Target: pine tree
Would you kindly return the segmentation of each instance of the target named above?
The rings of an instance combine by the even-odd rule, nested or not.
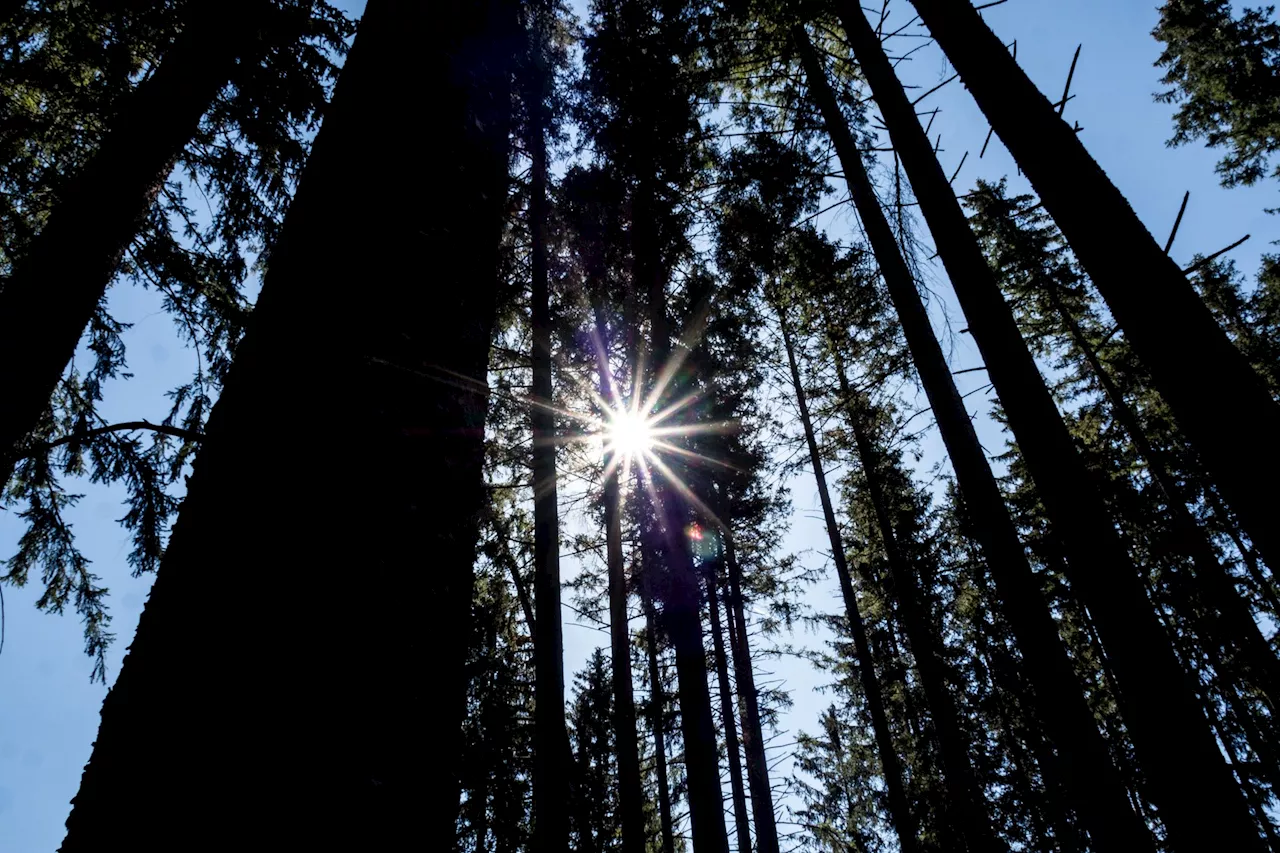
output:
[[[375,1],[369,6],[271,263],[250,336],[238,347],[235,367],[213,415],[177,528],[120,677],[106,700],[101,729],[70,818],[63,850],[166,849],[198,827],[202,845],[234,844],[250,832],[267,843],[325,847],[452,843],[456,829],[459,745],[466,693],[465,661],[477,526],[485,501],[481,475],[486,363],[506,189],[510,61],[516,42],[515,10],[504,4],[425,9]],[[403,106],[430,93],[439,163],[423,162],[417,113]],[[230,598],[213,591],[231,565],[250,571],[258,582],[253,595]],[[301,429],[300,400],[333,400],[326,416]],[[301,464],[282,466],[277,441],[287,434]],[[325,616],[344,642],[317,647]],[[434,33],[439,47],[422,58],[422,34]],[[297,373],[298,352],[310,353],[314,370]],[[425,258],[433,258],[428,283],[419,279]],[[434,710],[438,725],[428,732],[421,721]],[[227,810],[230,790],[241,807]]]

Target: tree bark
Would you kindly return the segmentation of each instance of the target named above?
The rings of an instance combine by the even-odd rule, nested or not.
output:
[[[728,762],[734,818],[738,849],[742,853],[751,853],[751,844],[742,763],[733,707],[733,695],[729,679],[728,660],[726,653],[720,615],[720,605],[717,590],[717,572],[714,562],[706,577],[714,657],[720,694],[720,704]],[[724,558],[722,549],[718,562],[722,563]]]
[[[913,5],[1049,211],[1153,378],[1154,382],[1251,537],[1271,565],[1280,565],[1280,526],[1275,524],[1273,500],[1258,484],[1280,480],[1280,451],[1274,437],[1280,434],[1280,408],[1246,359],[1217,324],[1177,264],[1162,249],[1074,132],[1024,73],[968,0],[912,0]],[[1216,833],[1213,845],[1240,843],[1243,849],[1257,849],[1262,841]],[[1237,825],[1245,803],[1237,795],[1222,820]]]
[[[571,751],[551,745],[567,739],[564,686],[555,429],[552,395],[551,327],[547,237],[548,181],[546,75],[537,11],[529,10],[526,26],[529,43],[525,100],[528,117],[527,141],[531,161],[528,215],[531,244],[532,395],[529,414],[532,431],[532,476],[534,528],[534,599],[538,639],[535,651],[534,847],[552,853],[569,849],[569,783]]]
[[[1119,678],[1121,706],[1155,801],[1168,823],[1171,835],[1193,849],[1206,843],[1204,823],[1195,813],[1207,800],[1222,820],[1245,816],[1242,802],[1190,684],[1161,626],[1103,500],[1061,417],[911,104],[863,11],[844,2],[841,16],[852,50],[870,86],[954,288],[1051,524],[1063,545],[1072,589],[1089,609]],[[1086,825],[1099,847],[1109,850],[1151,849],[1151,837],[1125,800],[1118,774],[1089,780],[1093,795],[1076,792]],[[1174,742],[1182,745],[1176,752],[1167,748]]]
[[[256,56],[272,20],[269,0],[231,0],[225,3],[198,0],[187,13],[181,33],[165,53],[154,74],[128,96],[97,151],[62,192],[44,227],[15,265],[0,294],[0,416],[0,482],[7,482],[25,439],[38,424],[63,373],[124,255],[181,152],[196,130],[201,117],[234,72],[238,58]]]
[[[308,849],[445,849],[455,844],[460,733],[466,698],[465,662],[479,516],[486,502],[482,470],[488,348],[493,323],[501,230],[507,197],[509,82],[517,28],[509,2],[434,5],[371,0],[285,222],[249,329],[211,418],[178,522],[118,680],[104,702],[101,727],[69,819],[63,851],[171,851],[176,845],[229,850],[245,845]],[[405,108],[429,98],[435,158],[422,158],[423,110]],[[249,591],[226,592],[229,569],[253,580]],[[318,403],[325,413],[302,432],[295,425]],[[421,51],[424,34],[434,39],[433,51]],[[287,454],[273,437],[288,434]]]
[[[1023,655],[1027,680],[1032,687],[1034,706],[1063,759],[1064,774],[1085,809],[1093,798],[1090,787],[1116,774],[1105,743],[1095,723],[1054,622],[953,379],[911,275],[876,196],[852,136],[843,119],[819,61],[805,33],[797,27],[793,32],[812,95],[816,100],[844,170],[846,180],[899,317],[914,362],[937,422],[985,560],[993,577],[1003,613]]]
[[[757,690],[755,681],[741,585],[741,568],[737,559],[732,528],[732,520],[726,508],[721,514],[725,525],[725,555],[729,587],[729,599],[725,604],[731,611],[728,625],[742,720],[742,737],[747,766],[747,777],[757,844],[761,851],[778,849],[776,820]],[[729,504],[729,496],[725,494],[725,505]]]
[[[887,795],[890,816],[903,853],[912,853],[919,850],[919,829],[911,810],[903,780],[903,771],[889,727],[882,694],[848,566],[843,543],[827,484],[788,324],[781,307],[775,306],[779,318],[794,391],[814,473],[835,567],[843,598],[850,632],[853,638],[859,676],[877,744]]]
[[[674,834],[671,810],[671,793],[668,779],[665,737],[665,726],[663,709],[665,704],[664,689],[659,666],[657,646],[657,622],[647,566],[640,585],[642,603],[648,636],[647,657],[650,688],[649,716],[655,744],[655,772],[658,790],[658,802],[661,830],[661,853],[674,853]]]

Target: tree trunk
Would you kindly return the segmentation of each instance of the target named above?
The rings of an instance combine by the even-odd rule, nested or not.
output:
[[[741,584],[741,574],[732,533],[732,520],[726,510],[721,513],[725,526],[725,556],[729,588],[727,601],[729,638],[738,690],[744,752],[746,756],[748,785],[751,795],[751,804],[758,848],[777,850],[777,829],[757,691],[755,683]],[[724,503],[729,503],[727,494]]]
[[[168,851],[179,845],[233,850],[252,837],[254,846],[321,849],[447,849],[455,843],[460,730],[466,702],[465,662],[478,522],[486,502],[482,471],[488,346],[493,322],[501,229],[507,198],[509,82],[517,20],[509,2],[432,6],[371,0],[285,222],[253,319],[209,424],[178,522],[120,676],[103,704],[101,727],[69,819],[63,851]],[[429,96],[435,158],[422,158],[422,109]],[[253,581],[250,592],[228,593],[229,569]]]
[[[682,729],[685,749],[691,832],[695,853],[723,853],[729,844],[725,827],[722,792],[701,619],[701,595],[689,547],[684,534],[685,507],[676,492],[657,471],[648,475],[651,479],[659,547],[665,563],[663,623],[675,651]],[[666,276],[662,269],[655,222],[654,194],[644,180],[634,203],[633,240],[635,286],[648,294],[651,364],[656,376],[662,373],[672,352],[665,297]],[[653,402],[659,410],[670,398],[670,389]]]
[[[644,853],[643,791],[641,781],[630,651],[631,647],[622,537],[619,468],[612,459],[606,458],[604,492],[611,649],[611,669],[615,706],[614,715],[619,781],[620,818],[623,853]],[[613,400],[612,373],[604,347],[599,351],[600,393],[604,399]],[[596,320],[602,338],[604,333],[603,311],[596,310]]]
[[[787,320],[781,307],[775,306],[779,318],[792,381],[832,551],[832,556],[845,605],[847,621],[854,643],[858,671],[881,762],[881,767],[886,787],[889,812],[902,852],[909,853],[919,850],[918,830],[903,783],[903,770],[890,731],[882,695],[846,558],[842,538],[830,496]]]
[[[1246,359],[1218,325],[1175,262],[1166,255],[1121,194],[1045,96],[1039,92],[968,0],[912,0],[913,5],[1049,211],[1169,404],[1182,429],[1205,462],[1249,534],[1271,565],[1280,565],[1280,526],[1275,524],[1273,499],[1256,484],[1280,480],[1280,451],[1274,437],[1280,434],[1280,409]],[[1230,824],[1237,824],[1245,806],[1238,795],[1225,812],[1213,811]],[[1240,837],[1241,849],[1258,849],[1261,841]],[[1229,844],[1237,837],[1215,833],[1213,845]]]
[[[548,159],[546,145],[546,71],[537,12],[529,10],[526,26],[529,45],[525,102],[528,115],[527,141],[531,162],[530,197],[528,211],[531,242],[532,387],[531,404],[534,541],[534,600],[538,639],[535,649],[535,675],[534,848],[550,853],[569,849],[569,773],[566,750],[551,746],[568,737],[565,716],[555,429],[555,417],[552,405],[551,321],[549,299],[547,229],[548,207]]]
[[[706,576],[714,656],[720,694],[721,711],[729,770],[736,835],[739,853],[751,853],[751,841],[741,758],[733,708],[733,695],[729,679],[728,664],[721,623],[719,597],[717,591],[717,572],[714,562]],[[723,549],[720,558],[717,562],[724,562]]]
[[[867,401],[856,398],[851,390],[842,356],[835,342],[831,341],[846,420],[851,429],[889,567],[893,589],[901,611],[903,625],[937,733],[950,795],[948,809],[970,850],[996,850],[1003,846],[993,834],[983,792],[974,775],[958,709],[947,685],[947,674],[937,639],[912,565],[898,541],[880,473],[879,449],[873,445],[866,431]]]
[[[0,484],[8,481],[23,442],[44,413],[66,367],[122,259],[180,153],[195,132],[200,119],[232,74],[242,53],[248,62],[266,39],[272,12],[269,0],[231,0],[225,3],[197,0],[186,15],[182,32],[166,52],[154,73],[126,98],[121,111],[112,121],[99,149],[63,190],[44,227],[15,265],[0,294],[0,400]]]
[[[657,622],[648,573],[650,568],[646,567],[640,586],[642,602],[648,636],[647,653],[650,688],[649,716],[655,744],[655,771],[658,789],[658,801],[661,829],[661,853],[674,853],[674,834],[671,807],[672,802],[667,769],[664,712],[665,700],[657,649]]]
[[[965,315],[1051,524],[1065,549],[1072,588],[1092,614],[1120,680],[1122,708],[1154,800],[1160,806],[1175,840],[1182,837],[1189,849],[1206,843],[1204,822],[1194,815],[1207,800],[1222,820],[1244,816],[1243,804],[1186,675],[1157,619],[1105,503],[1063,421],[912,106],[862,9],[841,5],[846,34],[876,100]],[[1151,849],[1150,835],[1124,800],[1118,774],[1090,781],[1096,793],[1079,804],[1088,830],[1103,850]],[[1176,752],[1167,748],[1174,742],[1182,744]]]
[[[928,315],[873,189],[852,136],[841,115],[821,65],[804,31],[797,28],[793,33],[813,96],[816,100],[843,167],[848,185],[901,323],[912,357],[933,411],[985,560],[995,581],[1003,612],[1022,653],[1036,711],[1063,756],[1064,775],[1082,808],[1089,808],[1097,793],[1116,772],[1080,686],[990,468],[929,321]]]

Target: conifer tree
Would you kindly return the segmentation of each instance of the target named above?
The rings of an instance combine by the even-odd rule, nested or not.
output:
[[[397,847],[412,843],[451,844],[456,831],[458,758],[466,694],[465,657],[478,520],[485,503],[481,469],[487,351],[492,321],[502,212],[506,204],[511,59],[517,47],[515,9],[504,3],[426,8],[371,2],[272,260],[253,324],[214,412],[181,516],[125,665],[104,706],[101,729],[70,818],[63,850],[166,849],[198,828],[201,845],[232,846],[249,833],[266,843],[324,847]],[[421,140],[418,113],[403,106],[430,93],[444,170],[417,157]],[[232,565],[251,572],[258,582],[253,596],[224,596],[217,588]],[[299,398],[336,401],[327,418],[300,429]],[[341,603],[331,627],[346,639],[319,649],[317,622]],[[276,442],[287,433],[302,464],[284,467]],[[297,353],[312,353],[314,370],[296,371]],[[420,53],[423,33],[435,34],[438,51]],[[424,731],[421,719],[435,710],[437,732]],[[430,660],[430,687],[417,673]]]

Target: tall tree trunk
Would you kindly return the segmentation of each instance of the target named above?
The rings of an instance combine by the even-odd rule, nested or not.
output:
[[[958,708],[947,684],[947,675],[938,641],[916,577],[917,567],[912,565],[898,540],[882,479],[879,448],[874,446],[867,432],[869,402],[853,394],[838,343],[829,341],[836,360],[836,369],[846,421],[850,426],[889,567],[891,579],[906,635],[937,733],[949,790],[948,810],[971,850],[994,850],[1003,846],[996,838],[991,825],[984,794],[975,777],[969,757],[969,745],[963,731]]]
[[[1172,472],[1172,466],[1166,454],[1150,442],[1138,416],[1114,381],[1077,321],[1062,302],[1056,290],[1050,290],[1051,303],[1068,330],[1073,342],[1084,356],[1090,370],[1110,403],[1112,412],[1130,438],[1165,500],[1174,537],[1193,562],[1198,592],[1208,606],[1214,629],[1210,640],[1225,644],[1233,644],[1250,677],[1267,698],[1273,710],[1280,710],[1280,662],[1261,632],[1253,615],[1218,556],[1204,528],[1199,525],[1188,508],[1187,495]]]
[[[741,853],[751,853],[751,838],[748,824],[749,818],[747,810],[742,763],[733,707],[733,695],[730,683],[728,665],[721,622],[716,563],[723,563],[724,553],[722,548],[719,559],[713,563],[706,575],[714,658],[716,667],[726,750],[728,760],[734,819],[738,848]]]
[[[724,816],[722,792],[701,619],[701,595],[684,530],[685,508],[675,489],[669,487],[660,474],[654,471],[651,476],[658,541],[665,562],[663,623],[675,652],[683,737],[685,749],[691,832],[695,853],[724,853],[728,845]],[[665,295],[666,274],[662,268],[655,217],[654,192],[648,180],[642,180],[633,207],[633,242],[635,286],[647,293],[653,375],[661,375],[672,353]],[[653,402],[659,410],[670,398],[669,390]]]
[[[1165,816],[1172,836],[1192,850],[1207,843],[1206,828],[1195,812],[1207,802],[1224,821],[1244,817],[1243,804],[1186,675],[1158,621],[1100,492],[1073,442],[914,110],[862,9],[841,3],[843,22],[852,50],[868,81],[977,344],[1050,521],[1064,547],[1071,586],[1092,614],[1120,680],[1122,709],[1145,772],[1152,797]],[[1123,799],[1118,774],[1092,782],[1098,793],[1080,808],[1087,827],[1102,850],[1151,849],[1150,835]],[[1182,745],[1176,752],[1167,748],[1174,742]]]
[[[732,529],[732,519],[727,510],[722,508],[721,517],[725,525],[725,556],[728,585],[728,628],[742,723],[742,737],[747,766],[747,776],[758,850],[778,850],[776,821],[757,690],[755,683],[741,584],[741,568],[738,562]],[[723,506],[730,505],[731,496],[726,493],[723,497]]]
[[[510,2],[424,5],[371,0],[288,214],[249,330],[211,417],[182,511],[118,680],[104,702],[101,726],[70,817],[62,851],[170,851],[175,845],[233,849],[252,837],[256,846],[323,849],[447,848],[455,843],[460,730],[466,702],[465,662],[479,516],[486,503],[482,470],[488,348],[493,323],[501,229],[507,199],[508,119],[516,21]],[[436,158],[422,158],[422,110],[405,108],[429,98]],[[230,567],[253,580],[249,594],[224,592]],[[307,407],[324,400],[322,417]]]
[[[886,789],[890,816],[903,853],[919,851],[918,828],[905,791],[902,767],[890,732],[882,694],[847,563],[842,537],[829,493],[789,327],[782,307],[774,306],[779,318],[794,391],[814,473],[835,567],[845,605],[846,615],[857,658],[859,676],[877,744]]]
[[[1218,325],[1173,259],[1166,255],[1121,194],[1045,96],[1039,92],[968,0],[912,0],[913,5],[1049,211],[1169,404],[1182,429],[1197,450],[1253,540],[1271,564],[1280,565],[1280,525],[1275,524],[1273,499],[1258,483],[1280,481],[1280,409],[1246,359]],[[1213,812],[1230,824],[1237,823],[1245,805],[1237,796],[1226,812]],[[1236,836],[1217,833],[1213,845],[1230,844]],[[1242,849],[1257,848],[1262,842],[1241,837]]]
[[[809,85],[844,170],[846,180],[898,315],[918,373],[934,413],[985,560],[994,579],[1004,615],[1021,650],[1037,713],[1060,751],[1065,776],[1079,809],[1100,808],[1123,815],[1123,811],[1097,795],[1097,789],[1113,790],[1106,780],[1117,774],[1084,696],[1056,627],[955,384],[912,277],[872,187],[851,132],[844,121],[820,63],[802,28],[793,31]]]
[[[532,391],[531,405],[534,538],[534,595],[538,640],[535,651],[534,847],[549,852],[567,850],[569,838],[569,783],[571,751],[552,745],[568,739],[565,714],[556,462],[555,417],[552,404],[551,328],[547,238],[548,180],[546,85],[547,72],[538,11],[529,8],[526,26],[529,45],[525,103],[528,114],[527,144],[531,161],[530,197],[528,210],[531,241]]]
[[[623,853],[644,853],[643,791],[641,781],[631,661],[631,637],[629,629],[628,600],[622,539],[619,467],[612,458],[605,458],[604,492],[611,649],[611,670],[614,698],[614,718],[619,780],[620,821]],[[599,351],[600,393],[605,400],[614,400],[613,380],[606,349],[602,346]],[[596,309],[597,327],[603,339],[605,328],[603,310]]]
[[[648,575],[650,568],[646,566],[640,584],[640,589],[648,639],[646,651],[650,686],[649,716],[655,744],[655,772],[658,790],[658,802],[661,830],[661,853],[674,853],[674,833],[671,809],[671,793],[668,779],[664,716],[665,694],[659,665],[657,641],[657,620],[652,594],[651,581]]]
[[[0,483],[7,482],[23,441],[40,420],[77,345],[122,260],[127,245],[136,234],[181,151],[197,129],[200,118],[235,71],[238,58],[251,61],[268,37],[272,16],[270,0],[196,0],[185,16],[182,32],[164,54],[153,75],[128,96],[97,151],[62,192],[44,227],[15,265],[0,294],[0,418]]]

